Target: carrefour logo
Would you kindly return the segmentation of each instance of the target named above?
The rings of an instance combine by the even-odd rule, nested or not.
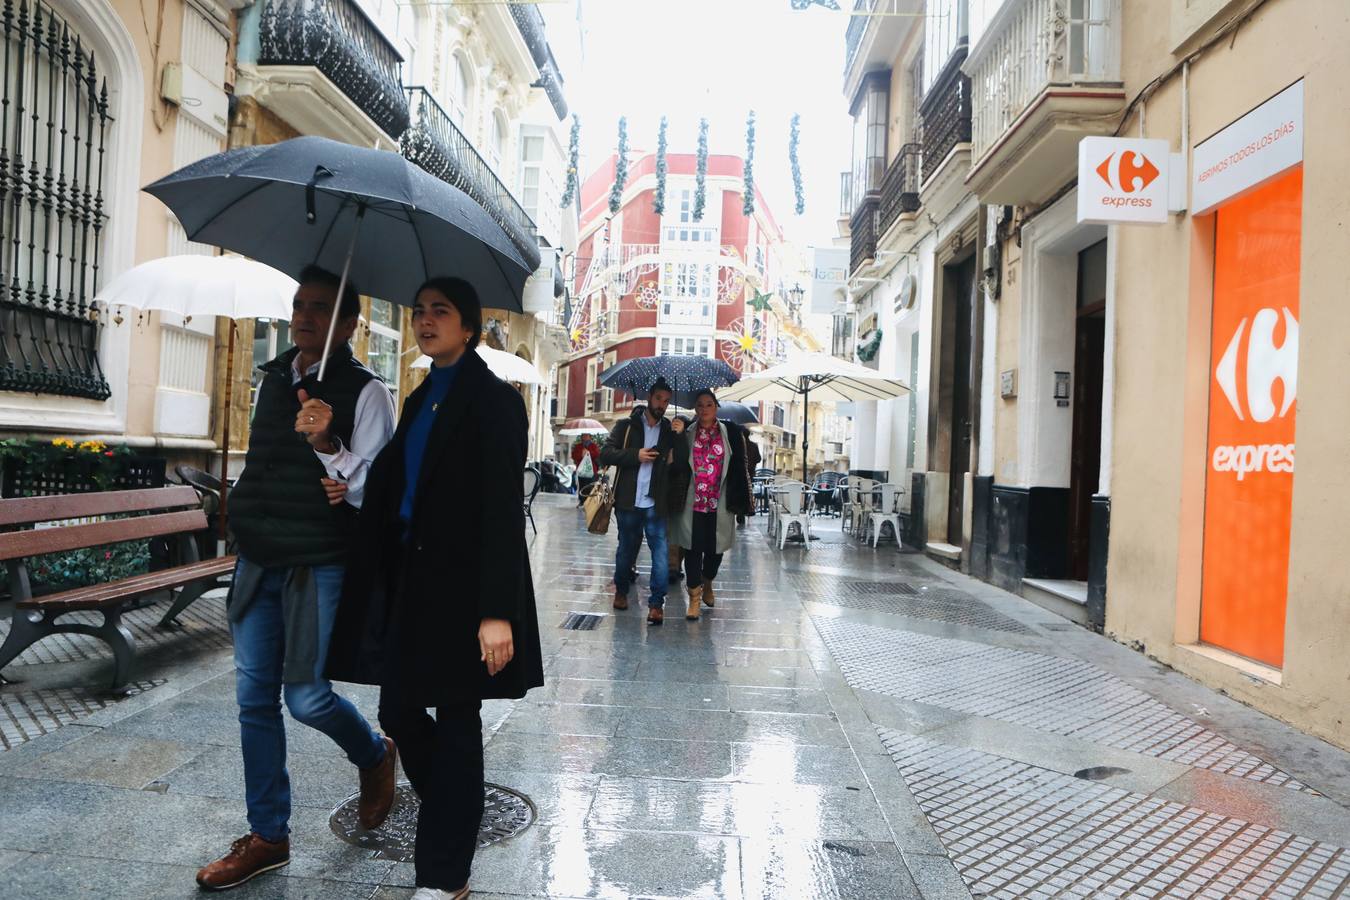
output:
[[[1260,425],[1285,416],[1293,409],[1296,398],[1298,347],[1298,321],[1289,309],[1262,308],[1250,319],[1242,319],[1215,369],[1215,380],[1238,420]],[[1252,472],[1293,473],[1295,449],[1294,443],[1253,443],[1244,445],[1227,445],[1214,447],[1211,461],[1215,472],[1235,472],[1239,481]],[[1284,327],[1284,338],[1278,345],[1275,341],[1275,331],[1282,320]],[[1282,386],[1281,397],[1277,406],[1274,389],[1277,380]],[[1239,381],[1239,363],[1245,355],[1245,376]]]
[[[1128,194],[1144,190],[1159,176],[1160,172],[1156,165],[1141,153],[1126,150],[1118,154],[1112,153],[1099,164],[1096,171],[1108,187]]]

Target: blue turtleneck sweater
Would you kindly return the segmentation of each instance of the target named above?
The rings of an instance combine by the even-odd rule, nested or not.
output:
[[[414,500],[424,456],[434,422],[440,406],[453,386],[462,362],[462,356],[459,362],[447,367],[432,366],[428,375],[428,389],[424,400],[406,434],[404,453],[405,461],[405,487],[400,509],[400,516],[406,528],[411,522],[414,505]]]

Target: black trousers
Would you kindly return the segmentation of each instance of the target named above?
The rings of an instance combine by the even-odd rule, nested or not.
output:
[[[437,707],[434,719],[426,709],[406,702],[395,688],[384,687],[380,695],[379,720],[384,731],[396,742],[404,769],[420,800],[414,857],[416,886],[455,892],[468,883],[484,808],[484,760],[482,744],[481,702],[476,700],[454,705]]]
[[[724,555],[716,552],[717,542],[717,512],[692,513],[692,546],[686,550],[684,561],[686,580],[686,584],[690,589],[712,580],[716,577]]]

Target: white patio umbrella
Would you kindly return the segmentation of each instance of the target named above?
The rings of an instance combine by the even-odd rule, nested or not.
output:
[[[506,381],[523,384],[542,384],[545,380],[534,364],[518,356],[479,344],[476,351],[494,374]],[[411,364],[411,368],[430,368],[432,361],[429,356],[421,355]]]
[[[244,318],[290,319],[297,281],[262,263],[236,256],[179,255],[150,260],[120,274],[99,292],[94,301],[114,311],[122,309],[171,312],[188,318],[198,316],[220,316],[230,319],[224,399],[219,539],[226,539],[228,457],[236,325],[233,320]]]
[[[718,392],[719,400],[738,401],[790,402],[801,396],[804,404],[802,437],[803,467],[803,482],[808,481],[808,434],[809,412],[805,407],[812,399],[848,402],[891,399],[909,392],[910,388],[900,380],[887,378],[872,369],[822,353],[801,353],[779,365],[745,376],[737,383]]]

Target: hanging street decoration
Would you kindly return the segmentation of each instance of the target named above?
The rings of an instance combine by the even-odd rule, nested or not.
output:
[[[746,364],[755,360],[760,350],[761,340],[755,333],[754,320],[739,318],[730,323],[727,330],[730,336],[720,341],[724,359],[741,373],[746,373]]]
[[[664,214],[666,194],[667,166],[667,117],[661,116],[658,137],[656,168],[656,178],[657,182],[653,205],[653,210],[656,215],[660,216]]]
[[[618,129],[618,140],[615,170],[615,180],[610,194],[608,206],[611,214],[617,214],[621,208],[623,191],[626,185],[628,169],[627,155],[629,149],[628,142],[626,117],[620,117]]]
[[[800,11],[808,9],[813,6],[820,6],[833,11],[840,11],[841,8],[836,0],[790,0],[791,10]]]
[[[645,310],[655,309],[658,305],[660,298],[660,288],[658,282],[649,280],[641,283],[636,293],[635,298],[639,307]]]
[[[795,211],[797,215],[803,215],[805,206],[802,177],[799,159],[799,138],[800,114],[794,114],[791,119],[790,126],[790,132],[789,155],[795,194]]]
[[[765,312],[770,310],[772,294],[766,293],[762,293],[756,289],[753,297],[749,302],[750,307],[757,312]]]
[[[754,195],[753,167],[755,143],[755,112],[751,110],[747,120],[746,143],[746,153],[743,167],[744,185],[743,215],[749,217],[753,215],[755,208]]]
[[[560,203],[561,209],[570,206],[575,196],[578,187],[579,171],[579,117],[573,113],[569,144],[569,160],[564,193]]]
[[[693,212],[693,220],[697,222],[702,221],[705,210],[706,200],[706,183],[708,156],[708,121],[705,117],[700,120],[697,154],[696,187]]]

